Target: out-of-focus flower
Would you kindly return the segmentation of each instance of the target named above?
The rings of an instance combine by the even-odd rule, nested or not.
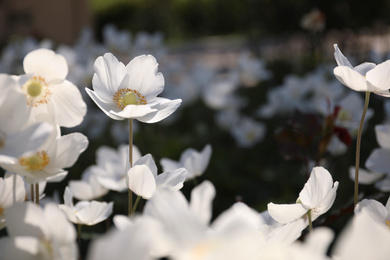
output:
[[[238,69],[240,80],[244,86],[249,87],[253,87],[257,85],[261,81],[269,79],[272,75],[270,71],[266,70],[264,61],[255,57],[251,56],[249,52],[244,52],[239,54],[238,61]]]
[[[353,218],[344,229],[336,241],[331,254],[334,259],[342,260],[359,259],[388,259],[390,252],[390,247],[388,246],[390,242],[390,235],[389,228],[382,224],[380,224],[366,213],[362,212],[355,215]]]
[[[70,180],[68,185],[74,197],[80,200],[90,200],[102,197],[103,196],[108,193],[109,189],[102,186],[98,180],[97,176],[105,174],[104,169],[100,168],[95,165],[91,165],[81,174],[81,180]]]
[[[356,91],[367,92],[373,92],[376,94],[388,97],[390,97],[390,93],[389,92],[390,86],[388,85],[390,72],[390,59],[384,62],[377,65],[373,63],[366,62],[354,67],[350,63],[347,58],[343,55],[336,44],[334,44],[335,53],[334,54],[336,61],[338,65],[334,70],[334,74],[339,81],[344,85]]]
[[[142,122],[149,123],[159,122],[170,115],[178,108],[181,103],[181,99],[171,100],[156,96],[164,90],[164,78],[162,74],[157,72],[158,63],[154,57],[150,55],[145,55],[137,56],[125,66],[124,64],[120,62],[110,52],[104,55],[97,58],[94,65],[95,73],[93,79],[93,85],[94,91],[87,88],[85,89],[93,101],[111,118],[117,120],[132,119],[136,119]]]
[[[179,168],[184,167],[188,172],[186,179],[187,181],[203,174],[205,171],[209,163],[212,151],[211,145],[209,144],[204,147],[202,151],[199,152],[191,148],[185,150],[181,155],[179,161],[175,161],[167,158],[163,158],[160,162],[163,168],[163,171],[171,171]]]
[[[41,146],[48,137],[53,128],[50,124],[46,123],[34,124],[28,124],[28,116],[29,118],[27,107],[25,104],[26,100],[22,93],[18,88],[18,84],[9,76],[1,73],[0,78],[0,90],[2,94],[0,98],[0,161],[6,161],[13,158],[21,156],[25,153],[33,151]]]
[[[325,26],[326,17],[324,13],[317,9],[312,9],[311,11],[303,16],[300,22],[300,24],[302,28],[312,32],[319,32],[324,30]]]
[[[65,79],[68,73],[68,66],[64,57],[51,50],[45,49],[38,49],[27,54],[23,61],[23,67],[26,74],[19,77],[16,77],[21,85],[27,100],[27,104],[30,109],[30,119],[34,121],[41,121],[46,120],[65,127],[73,127],[79,125],[83,120],[86,113],[86,105],[82,98],[81,94],[78,88],[72,83]]]
[[[383,173],[373,172],[365,170],[360,168],[359,171],[359,184],[363,184],[367,185],[372,184],[376,182],[385,176],[385,174]],[[350,179],[354,181],[355,179],[355,167],[353,166],[352,165],[349,169],[349,175]]]
[[[4,179],[0,177],[0,230],[6,225],[5,217],[5,213],[7,209],[15,203],[24,201],[26,197],[26,191],[23,180],[20,176],[12,174],[5,174]]]
[[[379,224],[384,226],[385,227],[390,228],[390,197],[389,197],[385,206],[381,203],[373,199],[364,199],[357,204],[355,208],[355,214],[359,214],[364,213],[371,217],[374,220]]]
[[[25,177],[25,181],[29,183],[35,183],[48,180],[67,173],[64,169],[73,166],[79,156],[88,146],[88,139],[83,135],[79,133],[74,133],[62,136],[58,136],[58,132],[54,130],[44,144],[34,151],[26,154],[18,158],[13,158],[7,161],[1,162],[0,160],[0,165],[8,171],[19,174]]]
[[[311,216],[311,220],[313,221],[323,214],[327,212],[333,204],[336,196],[336,192],[339,184],[337,181],[333,183],[332,175],[323,167],[314,167],[309,178],[304,187],[301,191],[297,200],[297,203],[293,204],[280,204],[268,203],[268,212],[275,220],[281,223],[289,223],[301,218],[304,217],[307,224],[309,224],[307,216],[309,213]]]
[[[103,40],[105,45],[108,49],[111,52],[119,54],[127,54],[130,52],[131,44],[131,35],[129,31],[124,30],[120,31],[112,24],[108,24],[104,26],[103,31]]]
[[[157,167],[151,155],[147,154],[136,161],[136,163],[130,169],[127,173],[126,177],[127,181],[127,185],[129,189],[139,196],[141,196],[145,199],[151,198],[157,189],[162,187],[177,190],[181,189],[186,178],[187,170],[183,167],[157,174]]]
[[[97,158],[97,167],[101,169],[97,171],[94,170],[98,181],[102,186],[110,190],[121,192],[127,190],[126,179],[126,173],[130,167],[128,154],[129,146],[124,144],[120,144],[117,150],[107,146],[103,146],[99,147],[96,154]],[[139,149],[133,144],[133,162],[136,162],[141,156]]]
[[[92,201],[80,201],[74,205],[73,202],[73,194],[67,186],[64,193],[64,204],[59,205],[60,208],[66,215],[71,222],[77,224],[89,225],[94,225],[106,219],[111,215],[113,208],[113,202],[108,203],[104,202]]]
[[[237,143],[241,147],[248,148],[252,147],[257,143],[263,140],[264,136],[265,136],[266,128],[265,124],[256,121],[248,117],[241,117],[237,123],[232,126],[231,132]]]
[[[6,211],[5,215],[7,223],[7,231],[10,237],[0,238],[0,248],[3,259],[33,259],[58,260],[62,259],[77,260],[78,251],[75,240],[76,236],[75,228],[66,218],[62,211],[53,203],[48,203],[43,210],[31,202],[28,202],[15,204]]]

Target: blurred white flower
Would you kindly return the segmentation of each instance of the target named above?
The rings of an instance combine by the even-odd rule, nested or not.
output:
[[[162,187],[177,190],[181,189],[186,178],[187,170],[183,167],[167,171],[165,171],[161,174],[157,174],[157,167],[151,155],[147,154],[136,161],[134,165],[130,168],[126,175],[127,185],[130,190],[139,196],[145,199],[151,198],[157,189]]]
[[[335,48],[334,56],[338,65],[334,70],[334,74],[339,81],[344,85],[356,91],[369,92],[373,92],[376,94],[388,97],[390,97],[389,88],[388,84],[390,71],[390,59],[384,62],[377,65],[373,63],[366,62],[355,67],[353,67],[345,56],[341,52],[336,44],[334,44],[334,50]]]
[[[3,259],[30,259],[59,260],[63,259],[76,260],[78,253],[76,242],[76,234],[74,226],[69,221],[55,203],[48,203],[43,210],[31,202],[29,202],[15,204],[6,211],[5,215],[7,223],[7,230],[9,237],[4,237],[0,239],[0,249]]]
[[[385,176],[385,174],[383,173],[374,172],[368,171],[364,169],[360,168],[359,171],[359,178],[358,180],[359,184],[363,184],[367,185],[372,184],[376,182]],[[349,169],[349,176],[352,181],[356,180],[355,179],[355,168],[356,167],[352,166]]]
[[[231,129],[231,133],[235,139],[239,147],[249,148],[252,147],[259,142],[263,140],[266,130],[266,125],[260,122],[254,120],[249,117],[242,116],[236,124],[233,125]]]
[[[113,210],[113,202],[108,203],[104,202],[92,201],[78,201],[75,206],[73,203],[73,195],[68,186],[67,188],[66,186],[64,194],[64,204],[59,205],[59,207],[66,215],[71,222],[77,224],[90,225],[88,226],[94,225],[108,218],[111,214]]]
[[[246,87],[252,87],[256,86],[260,82],[266,80],[270,78],[272,74],[265,67],[265,62],[262,60],[253,56],[248,52],[243,52],[239,54],[237,65],[241,83]]]
[[[354,211],[356,215],[364,213],[368,215],[369,216],[380,225],[382,225],[385,227],[390,228],[390,197],[389,197],[385,206],[381,203],[376,200],[372,199],[364,199],[357,204],[354,210]]]
[[[310,214],[312,222],[315,220],[321,215],[327,212],[333,204],[336,196],[336,192],[339,184],[337,181],[333,183],[332,175],[323,167],[314,167],[308,180],[301,191],[297,200],[297,203],[293,204],[280,204],[268,203],[268,212],[275,220],[281,223],[289,223],[297,220],[303,217],[307,225],[309,224],[307,215]]]
[[[56,129],[51,134],[44,144],[34,151],[26,154],[18,158],[13,158],[3,162],[0,160],[0,166],[9,171],[24,176],[27,183],[35,183],[52,179],[53,178],[61,176],[67,173],[64,169],[73,166],[79,156],[88,146],[88,139],[83,135],[79,133],[72,133],[64,136],[60,136]]]
[[[6,225],[5,216],[4,214],[9,207],[18,202],[23,202],[26,198],[26,191],[23,180],[20,176],[13,174],[5,174],[4,178],[0,178],[0,230]]]
[[[103,40],[105,45],[108,49],[111,52],[117,54],[127,54],[130,52],[131,44],[131,35],[129,31],[123,30],[119,31],[114,24],[108,24],[103,27]]]
[[[300,24],[302,28],[312,32],[320,32],[324,30],[325,26],[326,17],[324,13],[319,10],[315,8],[308,13],[303,16],[300,22]]]
[[[95,171],[98,182],[104,187],[110,190],[121,192],[127,190],[126,177],[127,172],[130,167],[128,154],[129,146],[125,144],[120,144],[116,150],[112,148],[107,146],[102,146],[97,149],[96,156],[97,166],[100,170]],[[133,162],[136,162],[140,157],[141,159],[141,154],[137,146],[133,145]]]
[[[164,89],[164,78],[162,74],[157,72],[158,63],[154,57],[150,55],[145,55],[137,56],[126,65],[120,62],[110,52],[104,55],[97,58],[94,65],[95,73],[93,79],[93,85],[94,91],[87,88],[85,89],[91,98],[103,112],[111,118],[117,120],[132,119],[136,119],[142,122],[149,123],[159,122],[170,115],[181,105],[181,99],[171,100],[165,98],[157,97]]]
[[[171,171],[179,168],[184,167],[188,172],[186,179],[186,181],[202,175],[205,171],[209,163],[211,157],[212,151],[211,145],[207,144],[203,149],[203,150],[199,152],[191,148],[186,149],[181,155],[179,161],[175,161],[167,158],[163,158],[159,161],[163,168],[163,171]]]
[[[81,180],[70,180],[68,184],[69,188],[74,196],[76,198],[80,200],[90,200],[99,198],[103,196],[108,193],[109,189],[102,186],[98,180],[97,176],[105,174],[104,169],[100,168],[95,165],[91,165],[81,174]]]
[[[27,54],[23,61],[23,65],[25,74],[17,78],[27,99],[27,104],[30,109],[30,119],[34,121],[49,121],[64,127],[73,127],[79,125],[83,120],[86,113],[86,105],[82,98],[80,91],[73,83],[65,79],[68,73],[68,66],[64,57],[51,50],[45,49],[38,49]]]
[[[47,123],[29,124],[28,118],[29,116],[26,104],[26,100],[24,95],[19,89],[19,85],[9,76],[4,74],[0,74],[0,90],[2,94],[0,98],[0,161],[7,161],[13,158],[21,156],[25,153],[33,151],[41,146],[49,136],[50,132],[53,130],[53,126]]]

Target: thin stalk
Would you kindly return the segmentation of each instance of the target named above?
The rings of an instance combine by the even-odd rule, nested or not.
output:
[[[363,127],[364,122],[366,113],[368,108],[370,95],[370,92],[367,91],[365,96],[365,100],[364,107],[359,127],[358,132],[356,147],[356,151],[355,168],[355,176],[354,195],[354,206],[355,208],[358,202],[358,185],[359,171],[360,155],[361,139]]]
[[[130,169],[133,165],[133,121],[130,117],[129,122],[129,155]],[[129,188],[128,193],[128,215],[131,216],[132,212],[133,205],[132,204],[132,192]]]
[[[39,183],[35,183],[35,201],[38,206],[40,202],[39,195]]]
[[[131,215],[134,215],[137,207],[140,200],[141,196],[137,196],[137,198],[134,204],[134,207],[133,207]]]
[[[34,184],[31,184],[30,187],[30,195],[31,197],[30,198],[32,202],[35,202],[35,195],[34,188]]]
[[[309,210],[307,214],[308,215],[309,227],[309,232],[312,233],[313,229],[312,223],[311,210]]]
[[[79,259],[81,259],[81,230],[82,226],[81,224],[77,224],[77,235],[79,254]]]

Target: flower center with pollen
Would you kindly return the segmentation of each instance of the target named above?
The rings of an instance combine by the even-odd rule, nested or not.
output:
[[[38,107],[38,106],[43,104],[47,104],[50,98],[51,93],[47,83],[46,82],[44,78],[37,76],[35,76],[31,78],[22,86],[22,88],[27,98],[27,103],[29,106]]]
[[[138,91],[127,88],[124,88],[119,90],[114,94],[113,99],[114,104],[115,102],[116,107],[122,110],[128,105],[143,105],[147,104],[147,102],[145,96],[141,95]]]
[[[43,170],[45,167],[50,161],[50,159],[45,151],[40,151],[42,152],[37,152],[33,155],[28,157],[22,157],[19,161],[20,165],[25,167],[26,170],[31,171],[39,170]]]

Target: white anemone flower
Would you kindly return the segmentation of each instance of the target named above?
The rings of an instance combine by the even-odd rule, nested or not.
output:
[[[0,230],[6,225],[5,216],[4,214],[9,207],[18,202],[24,202],[26,195],[26,191],[22,177],[17,175],[11,174],[5,174],[4,179],[0,177]]]
[[[281,223],[289,223],[297,220],[303,217],[305,220],[307,226],[309,223],[307,217],[310,213],[311,221],[313,221],[323,214],[327,212],[333,204],[336,196],[336,193],[339,183],[333,181],[331,174],[323,167],[314,167],[308,180],[301,191],[297,200],[297,203],[293,204],[280,204],[268,203],[268,211],[272,218]]]
[[[75,198],[82,200],[90,200],[99,198],[107,194],[109,190],[100,184],[97,178],[97,175],[104,174],[104,169],[100,168],[95,165],[91,165],[81,174],[81,180],[69,180],[69,187]]]
[[[92,80],[94,92],[86,87],[87,92],[91,98],[104,113],[111,118],[116,120],[133,119],[147,123],[153,123],[158,122],[169,116],[178,108],[181,103],[181,99],[171,100],[156,96],[164,90],[164,78],[162,74],[157,72],[158,64],[155,58],[151,55],[145,55],[137,56],[126,65],[118,61],[114,55],[109,52],[104,55],[97,58],[94,65],[95,73]]]
[[[186,149],[181,155],[179,161],[175,161],[167,158],[163,158],[160,162],[163,168],[163,171],[170,171],[182,167],[184,167],[188,172],[186,179],[186,181],[202,175],[205,171],[209,163],[211,156],[212,152],[212,148],[210,144],[207,144],[203,149],[203,150],[199,152],[194,149],[190,148]]]
[[[0,74],[0,90],[2,94],[0,98],[0,160],[7,160],[11,158],[22,156],[24,153],[32,151],[38,148],[45,142],[53,128],[49,123],[29,124],[28,120],[29,116],[27,108],[25,104],[26,100],[17,83],[9,76],[4,74]]]
[[[387,201],[386,206],[381,203],[373,199],[365,199],[361,201],[356,205],[355,210],[354,209],[355,214],[361,214],[362,212],[368,215],[369,216],[379,224],[384,226],[385,227],[390,228],[390,196]]]
[[[65,79],[68,73],[68,66],[64,57],[48,49],[39,49],[31,52],[26,55],[23,61],[23,66],[25,74],[17,78],[21,85],[27,100],[27,104],[31,111],[30,118],[34,121],[50,121],[64,127],[73,127],[79,125],[83,120],[86,113],[86,105],[77,86]]]
[[[375,128],[376,138],[378,143],[380,147],[373,150],[368,158],[365,163],[366,168],[374,172],[385,173],[390,174],[390,170],[389,169],[390,163],[388,159],[390,155],[390,125],[376,125]]]
[[[157,174],[157,167],[151,155],[147,154],[139,159],[130,169],[127,173],[126,177],[127,181],[127,185],[131,191],[145,199],[151,198],[157,189],[162,187],[177,190],[181,189],[186,178],[187,170],[181,167],[170,171],[166,171],[160,174]]]
[[[9,208],[5,213],[7,224],[7,230],[9,237],[3,237],[0,241],[0,248],[2,259],[24,259],[33,260],[37,259],[50,260],[59,260],[63,259],[76,260],[78,253],[76,242],[76,232],[74,226],[70,223],[62,212],[55,203],[49,203],[42,209],[29,201],[24,203],[18,203]]]
[[[59,205],[60,208],[66,215],[71,222],[77,224],[90,225],[88,226],[94,225],[108,218],[111,214],[113,210],[113,202],[107,203],[108,202],[88,201],[80,201],[74,205],[73,202],[73,195],[68,186],[67,188],[66,186],[64,194],[64,204]]]
[[[338,65],[334,70],[334,74],[339,81],[344,85],[356,91],[367,92],[373,92],[379,95],[390,97],[389,89],[390,87],[388,84],[390,71],[390,59],[384,62],[377,65],[373,63],[366,62],[354,67],[351,64],[338,48],[337,44],[334,44],[334,48],[335,50],[334,54],[336,61]]]
[[[266,131],[266,127],[264,123],[255,120],[249,117],[241,117],[237,123],[233,125],[231,129],[231,133],[236,140],[238,146],[245,148],[251,148],[256,144],[262,141],[265,136]]]
[[[128,154],[129,146],[125,144],[120,144],[117,149],[112,148],[107,146],[103,146],[99,147],[96,153],[97,169],[93,169],[96,175],[98,182],[104,187],[110,190],[121,192],[127,190],[126,177],[127,172],[130,167]],[[141,157],[141,153],[137,146],[133,145],[132,149],[133,151],[133,161],[135,162]]]
[[[73,133],[62,136],[58,136],[58,132],[54,130],[44,144],[34,151],[25,154],[18,158],[13,158],[3,162],[0,160],[0,166],[11,172],[24,176],[27,183],[37,183],[37,182],[50,180],[67,174],[64,168],[69,168],[76,162],[79,156],[88,146],[88,139],[82,133]]]

